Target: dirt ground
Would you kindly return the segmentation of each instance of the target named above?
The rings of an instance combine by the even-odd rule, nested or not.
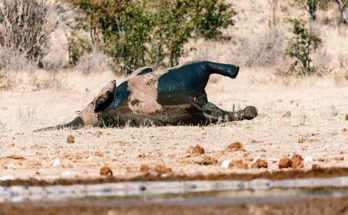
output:
[[[97,93],[104,85],[114,78],[111,74],[80,75],[73,73],[60,74],[58,78],[63,89],[33,91],[27,88],[0,92],[0,180],[34,178],[48,180],[60,178],[100,178],[100,169],[104,166],[111,167],[114,176],[126,177],[140,173],[140,165],[147,165],[151,168],[161,164],[172,169],[174,173],[191,175],[215,173],[256,173],[267,170],[277,171],[279,159],[298,153],[304,158],[304,169],[310,169],[314,163],[322,167],[348,167],[348,120],[344,119],[348,111],[348,83],[337,80],[333,77],[282,78],[256,69],[242,70],[237,80],[213,76],[207,88],[208,97],[210,101],[227,110],[238,109],[250,105],[257,106],[260,115],[252,121],[233,122],[203,127],[184,126],[180,127],[114,128],[89,128],[77,130],[64,130],[34,133],[35,129],[67,122],[76,116],[75,112],[82,109]],[[268,162],[268,169],[229,169],[223,167],[227,160],[242,160],[250,166],[253,161],[260,158]],[[190,148],[198,144],[205,149],[205,155],[196,155],[190,154]],[[245,150],[227,151],[226,146],[238,140]],[[201,161],[206,155],[218,161],[209,165],[202,165]],[[74,136],[75,142],[71,144],[66,143],[68,135]],[[118,85],[125,78],[116,78]]]

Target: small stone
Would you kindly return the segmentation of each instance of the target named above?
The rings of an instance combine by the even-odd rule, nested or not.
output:
[[[265,160],[259,159],[257,159],[251,166],[251,168],[256,169],[264,168],[268,168],[268,164]]]
[[[344,157],[340,156],[336,157],[335,156],[334,160],[339,161],[343,161],[344,159]]]
[[[141,165],[140,167],[140,171],[143,172],[149,172],[150,169],[148,165]]]
[[[348,114],[345,115],[345,120],[347,120],[348,122]]]
[[[327,161],[326,160],[325,158],[318,158],[318,161],[323,162]]]
[[[343,132],[347,132],[347,128],[343,128],[342,131]]]
[[[75,143],[75,139],[74,136],[70,135],[67,137],[67,142],[68,144],[72,144]]]
[[[167,168],[166,166],[159,164],[160,165],[156,165],[154,169],[156,173],[160,174],[158,175],[168,174],[172,172],[172,169],[171,168]]]
[[[303,163],[303,159],[301,155],[295,154],[291,159],[291,167],[295,169],[302,168],[304,167]]]
[[[313,161],[313,157],[309,156],[305,156],[304,161],[306,163],[312,163]]]
[[[57,167],[61,165],[60,159],[58,158],[56,158],[52,163],[53,167]]]
[[[231,143],[228,147],[227,145],[226,151],[231,152],[240,151],[244,151],[244,148],[242,143],[238,142],[233,142],[235,143]]]
[[[225,169],[229,168],[229,166],[231,162],[231,160],[224,160],[223,162],[222,160],[221,167]]]
[[[291,112],[289,111],[287,111],[283,113],[282,117],[285,118],[290,118],[291,116]]]
[[[100,175],[103,176],[112,176],[113,174],[113,173],[110,167],[105,166],[101,168],[100,171]]]
[[[230,163],[228,168],[231,169],[247,169],[249,168],[248,164],[245,163],[241,160],[235,160],[237,161],[233,161]]]
[[[205,153],[204,147],[203,149],[201,146],[197,145],[196,146],[192,148],[191,154],[198,155],[206,154]]]
[[[283,157],[285,158],[280,159],[279,164],[279,169],[287,168],[291,167],[291,160],[287,157]]]
[[[209,156],[204,156],[201,161],[197,162],[199,165],[206,165],[204,166],[211,165],[216,165],[218,163],[217,159],[213,158]]]
[[[144,159],[145,157],[145,153],[142,153],[138,155],[137,158]]]

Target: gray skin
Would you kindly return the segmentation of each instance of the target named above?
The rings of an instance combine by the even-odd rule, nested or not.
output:
[[[144,126],[187,125],[206,125],[212,123],[245,120],[250,120],[254,118],[258,115],[257,109],[253,106],[248,106],[242,110],[232,112],[223,110],[212,103],[208,101],[207,95],[205,90],[210,74],[218,74],[232,78],[236,78],[240,68],[229,64],[222,64],[206,61],[188,63],[181,66],[159,71],[153,71],[150,67],[141,68],[136,71],[124,82],[117,86],[115,80],[106,85],[95,99],[86,106],[74,120],[66,124],[56,126],[37,130],[38,131],[67,128],[76,129],[87,126],[104,127]]]

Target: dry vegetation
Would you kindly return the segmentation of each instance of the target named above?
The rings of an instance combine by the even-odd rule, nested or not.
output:
[[[348,122],[344,119],[348,111],[348,26],[338,24],[338,10],[333,4],[327,11],[319,11],[317,21],[313,26],[314,30],[322,36],[323,44],[314,56],[315,64],[327,72],[321,77],[287,77],[278,74],[288,69],[292,61],[285,56],[289,28],[288,17],[307,16],[306,12],[295,7],[288,1],[266,0],[233,1],[237,12],[236,25],[226,30],[225,35],[230,38],[223,41],[207,41],[203,40],[191,41],[185,46],[186,54],[180,61],[204,59],[241,65],[242,69],[239,78],[232,80],[217,76],[212,76],[207,90],[210,100],[225,109],[241,108],[247,105],[255,105],[259,110],[260,115],[255,120],[229,123],[205,127],[177,127],[106,129],[91,128],[74,131],[67,130],[37,133],[31,132],[35,129],[69,121],[92,99],[105,84],[115,78],[119,84],[125,77],[117,77],[107,68],[110,60],[101,53],[85,56],[75,68],[69,68],[68,42],[69,30],[69,22],[62,22],[51,35],[50,50],[43,59],[46,69],[38,69],[22,56],[0,47],[0,146],[0,178],[24,178],[33,177],[49,179],[59,177],[99,177],[100,169],[105,166],[110,167],[115,176],[127,176],[140,173],[141,166],[146,164],[148,171],[160,165],[177,173],[257,172],[267,170],[278,170],[280,159],[298,154],[303,157],[303,168],[308,169],[314,164],[321,167],[338,166],[348,167]],[[188,149],[197,145],[201,146],[205,153],[201,155],[188,153]],[[238,161],[246,165],[249,169],[228,169],[229,164]],[[241,142],[243,150],[225,150],[228,145],[237,141]],[[67,144],[67,138],[71,134],[74,138],[73,143]],[[57,12],[60,19],[67,20],[68,12],[64,13],[64,19]],[[264,160],[268,167],[260,169],[249,167],[265,166]]]

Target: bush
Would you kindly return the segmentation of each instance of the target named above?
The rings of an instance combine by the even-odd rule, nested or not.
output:
[[[322,41],[318,35],[309,31],[306,26],[304,21],[296,19],[289,20],[292,24],[292,29],[293,37],[289,41],[287,49],[287,55],[296,60],[291,66],[289,72],[290,73],[294,74],[294,73],[303,75],[317,72],[317,68],[313,65],[311,56],[314,51],[318,48]]]
[[[48,22],[47,12],[48,8],[42,1],[32,0],[2,0],[0,3],[0,11],[2,23],[0,34],[0,45],[15,51],[32,61],[40,63],[45,53],[47,47],[48,37],[55,27],[55,26]]]
[[[156,67],[165,66],[173,66],[178,64],[179,59],[182,54],[183,48],[190,38],[197,38],[202,37],[208,39],[218,39],[222,32],[220,30],[234,24],[232,19],[235,13],[230,4],[225,3],[221,0],[180,0],[176,1],[166,0],[159,1],[155,0],[142,1],[130,0],[112,0],[108,1],[90,0],[73,0],[69,2],[74,6],[81,9],[86,15],[86,22],[88,22],[88,28],[93,46],[97,46],[107,54],[113,58],[115,65],[119,65],[118,71],[125,73],[129,73],[134,69],[150,64]]]

